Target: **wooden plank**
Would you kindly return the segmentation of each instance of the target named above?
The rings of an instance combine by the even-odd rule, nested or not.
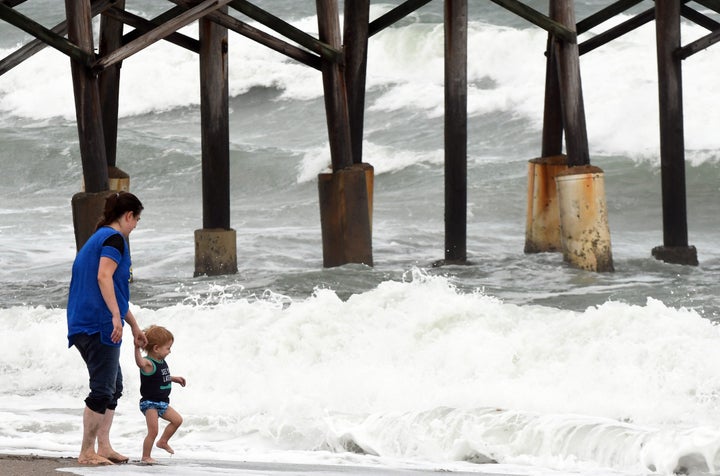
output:
[[[304,64],[318,70],[320,69],[320,57],[302,49],[278,39],[263,31],[255,28],[225,13],[221,12],[215,11],[205,17],[228,29],[248,38]],[[185,8],[192,6],[193,2],[189,0],[169,0]]]
[[[634,6],[642,2],[642,0],[619,0],[595,13],[585,19],[578,22],[576,26],[577,35],[580,35],[616,16],[624,12]]]
[[[720,30],[717,30],[703,37],[698,39],[679,49],[678,54],[679,58],[683,60],[707,48],[720,41]]]
[[[85,51],[77,46],[67,39],[4,4],[0,4],[0,19],[1,19],[22,30],[75,60],[89,65],[94,59],[94,55]]]
[[[119,8],[112,8],[107,11],[106,15],[113,18],[118,21],[131,26],[136,29],[123,37],[123,42],[128,43],[157,27],[164,23],[164,15],[154,19],[148,20]],[[199,54],[200,49],[200,45],[199,41],[186,35],[175,32],[162,39]],[[185,10],[178,8],[172,16],[177,16]]]
[[[638,28],[654,20],[655,16],[654,8],[645,11],[618,25],[598,34],[591,38],[583,42],[579,46],[579,54],[583,55],[620,37],[625,34]]]
[[[315,38],[281,19],[276,17],[245,0],[233,0],[230,4],[231,7],[293,41],[313,52],[333,62],[340,63],[343,59],[343,55],[341,46],[335,47]]]
[[[700,13],[686,5],[681,5],[681,15],[685,18],[711,31],[714,31],[720,29],[720,23],[710,18],[705,15]]]
[[[144,34],[140,37],[96,61],[93,65],[93,69],[98,72],[136,53],[173,33],[179,29],[206,15],[211,12],[227,5],[232,0],[205,0],[194,7],[188,10],[169,21]]]
[[[344,13],[344,31],[343,36],[344,40],[345,64],[344,72],[347,91],[348,110],[352,156],[353,163],[357,164],[362,163],[362,151],[364,131],[364,118],[368,44],[370,0],[345,0]]]
[[[334,172],[353,165],[349,123],[348,107],[345,84],[341,64],[326,57],[322,57],[322,72],[325,104],[332,168]],[[319,36],[319,40],[337,49],[341,48],[341,38],[337,0],[316,0]]]
[[[373,36],[388,27],[407,16],[428,3],[433,0],[408,0],[401,4],[371,22],[369,26],[369,36]]]
[[[12,8],[19,5],[23,3],[28,0],[0,0],[0,4],[2,4],[11,8]]]
[[[444,87],[445,91],[444,142],[445,156],[444,160],[445,232],[445,264],[464,263],[467,258],[467,105],[467,52],[468,30],[468,9],[467,0],[444,0]]]
[[[575,24],[572,25],[572,29],[551,19],[534,9],[516,0],[491,0],[495,3],[541,28],[549,32],[568,43],[575,43],[577,40],[577,36],[574,30]]]
[[[715,12],[720,14],[720,0],[693,0],[697,3]]]
[[[1,76],[45,48],[47,44],[40,40],[34,39],[1,60],[0,61],[0,76]],[[92,13],[93,17],[104,11],[118,0],[93,0],[92,5]],[[64,36],[67,34],[67,21],[61,21],[50,30],[57,35]]]

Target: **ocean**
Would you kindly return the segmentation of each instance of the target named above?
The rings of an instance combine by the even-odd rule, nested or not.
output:
[[[683,69],[689,243],[697,247],[699,266],[679,266],[654,260],[650,249],[663,244],[654,24],[649,24],[580,58],[591,162],[604,170],[615,273],[594,273],[570,268],[558,253],[524,254],[528,160],[540,156],[546,33],[488,2],[470,2],[468,84],[468,266],[432,267],[444,254],[442,2],[436,1],[370,39],[364,160],[375,167],[373,238],[374,268],[358,265],[323,269],[317,178],[330,164],[320,73],[230,34],[231,225],[237,232],[238,274],[194,278],[194,230],[202,227],[198,58],[164,41],[123,62],[117,165],[132,176],[130,188],[145,204],[142,220],[130,237],[133,260],[132,308],[141,325],[164,324],[176,337],[169,363],[173,373],[187,378],[188,386],[174,388],[170,401],[186,420],[171,443],[179,459],[360,466],[377,470],[406,469],[532,475],[623,476],[720,473],[720,169],[719,47],[710,48],[685,60]],[[65,317],[70,271],[75,252],[70,201],[83,182],[68,59],[48,48],[0,79],[0,453],[77,456],[88,376],[77,350],[67,348]],[[137,407],[139,380],[128,338],[121,356],[126,386],[111,435],[115,448],[138,460],[146,424]],[[317,32],[313,1],[254,1],[306,32]],[[63,1],[37,0],[17,8],[51,27],[64,17]],[[28,39],[22,32],[0,21],[0,58]],[[129,9],[147,18],[167,8],[165,2],[127,1]],[[578,20],[606,5],[595,0],[578,1]],[[683,23],[683,45],[706,34],[700,27]],[[400,2],[372,3],[372,19]],[[183,31],[196,37],[194,23]],[[170,460],[156,448],[155,458]]]

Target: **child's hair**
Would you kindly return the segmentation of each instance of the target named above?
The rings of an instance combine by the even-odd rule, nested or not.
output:
[[[147,340],[147,345],[143,348],[147,351],[153,351],[154,347],[163,345],[169,342],[174,341],[174,337],[172,333],[164,327],[155,325],[151,325],[151,326],[144,330]]]

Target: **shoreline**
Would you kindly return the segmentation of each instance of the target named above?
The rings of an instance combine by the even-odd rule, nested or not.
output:
[[[0,476],[50,476],[96,474],[96,468],[112,468],[119,466],[126,468],[121,474],[128,475],[144,475],[150,473],[158,473],[150,468],[162,468],[162,474],[181,475],[185,474],[214,476],[230,474],[280,476],[289,474],[296,476],[320,474],[328,476],[368,475],[372,476],[399,475],[406,476],[415,475],[450,474],[456,476],[474,476],[483,475],[502,476],[501,473],[478,471],[455,471],[444,469],[415,469],[349,465],[263,462],[239,461],[189,460],[177,459],[161,462],[157,465],[143,465],[136,461],[125,464],[104,466],[80,465],[75,457],[49,456],[42,456],[34,454],[8,454],[0,453]],[[168,466],[172,468],[168,474]]]

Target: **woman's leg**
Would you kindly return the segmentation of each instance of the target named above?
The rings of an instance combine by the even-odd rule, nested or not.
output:
[[[96,452],[95,446],[98,440],[98,436],[106,423],[106,414],[108,405],[112,402],[115,395],[120,352],[118,347],[108,346],[101,343],[99,334],[90,335],[80,334],[73,337],[73,343],[79,351],[86,364],[89,376],[90,392],[85,400],[86,406],[83,416],[83,436],[80,454],[77,461],[82,464],[112,464],[110,460]]]
[[[103,421],[97,436],[98,448],[98,454],[108,459],[114,463],[126,463],[129,459],[128,457],[118,453],[112,447],[110,440],[110,432],[118,400],[122,394],[123,388],[123,378],[120,366],[118,365],[115,387],[115,391],[106,411],[104,417]]]

